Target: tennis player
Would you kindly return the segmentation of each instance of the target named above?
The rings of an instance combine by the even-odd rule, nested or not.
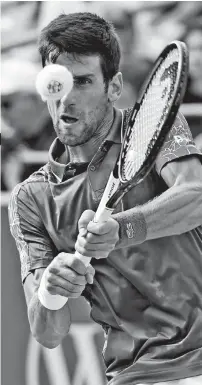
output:
[[[91,13],[76,13],[57,17],[41,31],[39,49],[43,64],[58,63],[68,68],[74,76],[74,85],[70,93],[57,102],[57,121],[54,128],[57,136],[49,151],[49,163],[13,189],[9,207],[10,227],[20,254],[23,285],[28,308],[28,315],[31,331],[38,342],[50,349],[56,347],[68,333],[72,321],[67,299],[83,296],[90,302],[92,319],[102,325],[106,339],[103,351],[108,383],[116,385],[153,384],[198,385],[202,383],[202,182],[201,152],[195,147],[186,119],[179,113],[152,170],[145,180],[125,196],[112,217],[106,223],[96,224],[91,222],[120,149],[122,135],[130,113],[130,109],[120,111],[113,106],[122,93],[122,75],[119,71],[120,59],[120,43],[112,25],[103,19]],[[91,263],[87,268],[75,255],[75,248],[80,254],[92,258]]]

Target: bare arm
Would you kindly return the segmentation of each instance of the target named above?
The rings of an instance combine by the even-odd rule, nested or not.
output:
[[[187,157],[169,163],[161,170],[161,175],[169,188],[158,197],[142,206],[136,207],[121,213],[115,214],[113,217],[119,222],[120,228],[120,240],[115,247],[124,247],[128,245],[129,237],[132,243],[140,243],[147,239],[147,240],[184,233],[193,229],[202,224],[202,166],[198,157]],[[132,231],[127,232],[129,227]],[[132,225],[128,227],[129,223]]]
[[[86,210],[82,215],[80,222],[80,226],[87,230],[87,235],[78,235],[75,249],[81,254],[88,257],[101,258],[107,258],[109,254],[112,250],[142,243],[147,240],[155,239],[168,236],[182,234],[202,225],[202,166],[199,159],[195,155],[170,162],[162,169],[161,175],[169,188],[159,196],[143,205],[115,214],[107,222],[95,223],[92,220],[95,213],[90,210]]]
[[[38,291],[43,274],[46,270],[46,289],[51,294],[56,295],[60,295],[67,298],[75,298],[79,297],[84,289],[87,282],[92,284],[93,280],[94,270],[91,265],[86,269],[85,265],[80,261],[74,255],[65,253],[58,254],[47,268],[42,268],[34,270],[34,272],[28,275],[24,283],[24,289],[28,310],[28,317],[31,331],[33,335],[39,343],[48,348],[54,348],[59,345],[68,332],[71,324],[71,316],[68,302],[61,308],[57,310],[50,310],[43,306],[40,301],[38,295]]]
[[[69,330],[71,323],[71,316],[69,307],[67,302],[64,307],[56,311],[47,309],[43,306],[39,300],[37,292],[45,268],[41,268],[36,270],[32,273],[28,275],[24,283],[24,289],[27,305],[28,312],[28,316],[30,327],[32,334],[38,342],[49,349],[54,348],[61,343],[62,339],[66,336]]]
[[[113,214],[108,222],[96,223],[92,222],[93,212],[87,211],[83,213],[81,226],[86,229],[87,235],[78,235],[75,247],[79,253],[89,257],[102,258],[106,258],[113,249],[121,248],[143,243],[145,241],[158,238],[181,234],[192,230],[202,224],[202,166],[199,158],[202,154],[197,149],[194,143],[188,124],[182,114],[178,113],[174,123],[169,132],[155,162],[156,171],[163,179],[169,188],[160,195],[152,200],[142,205],[137,206],[125,211]]]
[[[147,238],[149,239],[183,233],[193,229],[202,224],[202,166],[199,159],[194,157],[184,159],[180,159],[176,161],[168,163],[162,170],[161,175],[166,183],[170,188],[151,202],[144,206],[142,210],[146,220],[147,226]]]
[[[9,206],[9,219],[11,232],[16,242],[21,262],[22,281],[24,285],[24,289],[28,310],[28,317],[31,331],[36,340],[44,346],[48,348],[53,348],[57,346],[68,333],[71,321],[70,312],[66,298],[76,298],[81,295],[87,283],[93,283],[94,270],[92,266],[87,267],[73,254],[62,252],[58,254],[55,246],[50,238],[44,225],[41,219],[41,215],[30,191],[27,184],[21,184],[16,186],[11,195]]]

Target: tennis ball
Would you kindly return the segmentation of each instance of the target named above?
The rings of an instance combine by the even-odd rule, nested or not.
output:
[[[61,65],[55,64],[51,64],[44,67],[38,74],[36,80],[36,87],[37,91],[40,95],[43,101],[57,100],[61,99],[64,95],[69,93],[73,86],[73,77],[70,71],[65,67]]]

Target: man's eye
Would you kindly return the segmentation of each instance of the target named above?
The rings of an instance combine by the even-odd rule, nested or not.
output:
[[[83,78],[84,79],[80,78],[82,79],[76,79],[75,81],[76,85],[84,85],[91,84],[92,83],[91,79]]]

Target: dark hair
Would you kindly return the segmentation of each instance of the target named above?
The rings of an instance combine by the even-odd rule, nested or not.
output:
[[[41,32],[39,39],[39,52],[42,58],[42,65],[45,66],[46,60],[50,59],[50,52],[51,54],[51,62],[55,62],[60,54],[65,52],[74,54],[87,55],[98,54],[100,58],[101,67],[105,84],[107,84],[119,70],[120,60],[121,55],[119,39],[112,24],[95,14],[87,12],[82,13],[62,14],[50,22]]]

